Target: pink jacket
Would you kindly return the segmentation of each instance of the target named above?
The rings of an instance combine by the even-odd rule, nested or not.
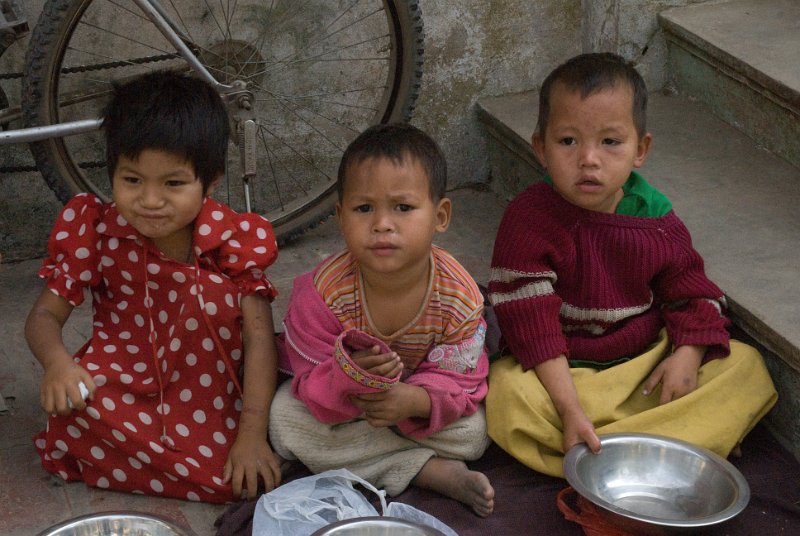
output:
[[[293,375],[292,388],[294,396],[305,403],[309,410],[319,421],[329,424],[341,423],[359,417],[362,411],[350,402],[349,396],[389,389],[401,379],[375,376],[360,369],[350,358],[348,349],[360,350],[379,343],[385,352],[389,349],[382,341],[356,329],[343,332],[343,326],[329,309],[314,286],[314,271],[295,278],[290,304],[284,320],[285,334],[279,340],[282,368],[289,368]],[[481,320],[481,326],[471,338],[457,345],[441,345],[430,350],[428,359],[424,361],[402,381],[422,387],[428,392],[431,402],[431,414],[429,419],[412,418],[398,423],[399,430],[408,437],[427,437],[462,417],[474,413],[487,391],[488,358],[484,346],[486,324]],[[463,372],[445,368],[448,356],[460,351],[475,351],[475,345],[480,345],[480,355],[475,368]]]

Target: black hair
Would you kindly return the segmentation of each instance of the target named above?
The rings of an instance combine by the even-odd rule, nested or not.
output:
[[[539,114],[536,130],[544,138],[550,111],[550,100],[554,84],[563,84],[568,90],[580,92],[581,98],[585,98],[599,91],[615,88],[619,83],[629,84],[633,92],[633,102],[632,117],[640,139],[646,132],[647,89],[645,82],[632,63],[614,53],[589,53],[575,56],[559,66],[550,73],[542,84],[539,97]]]
[[[390,123],[375,125],[367,129],[354,139],[346,149],[341,159],[338,171],[337,189],[340,202],[343,197],[347,171],[354,164],[359,163],[369,158],[387,158],[400,165],[406,158],[412,158],[418,161],[427,174],[430,196],[435,202],[446,196],[447,172],[446,159],[436,142],[427,134],[418,128],[406,123]]]
[[[172,71],[160,70],[141,75],[123,84],[115,84],[111,98],[103,112],[103,127],[105,131],[108,173],[111,179],[121,155],[134,160],[145,150],[159,150],[182,157],[193,166],[206,191],[215,179],[225,171],[230,126],[226,108],[220,96],[212,86],[203,80]]]

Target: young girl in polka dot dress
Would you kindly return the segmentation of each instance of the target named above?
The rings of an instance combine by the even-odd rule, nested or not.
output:
[[[270,223],[256,214],[239,214],[209,197],[225,168],[229,129],[227,113],[219,95],[207,83],[175,73],[153,72],[116,88],[103,117],[114,203],[106,204],[92,194],[77,195],[65,206],[55,225],[40,275],[48,282],[29,315],[25,333],[32,352],[42,364],[41,405],[50,416],[46,430],[34,437],[44,468],[66,480],[81,480],[96,487],[215,503],[256,496],[260,482],[269,491],[280,482],[280,469],[267,441],[267,424],[277,370],[270,302],[277,293],[263,273],[277,256],[277,247]],[[93,300],[93,334],[73,358],[62,343],[61,331],[74,307],[82,302],[88,290]]]

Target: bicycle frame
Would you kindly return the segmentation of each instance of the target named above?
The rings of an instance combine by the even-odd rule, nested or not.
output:
[[[237,81],[230,85],[222,84],[215,79],[190,49],[167,16],[157,0],[132,0],[153,23],[199,76],[215,87],[226,102],[230,104],[234,104],[233,117],[237,124],[252,119],[252,114],[243,113],[250,109],[252,96],[247,90],[242,82]],[[102,120],[98,118],[73,121],[49,125],[0,131],[0,144],[27,143],[34,142],[88,132],[100,128]]]

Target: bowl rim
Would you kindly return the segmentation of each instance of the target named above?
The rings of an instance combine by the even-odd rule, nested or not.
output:
[[[634,439],[667,446],[678,447],[706,459],[718,466],[734,481],[737,492],[735,500],[726,508],[712,515],[685,520],[675,519],[665,519],[637,513],[620,507],[595,494],[585,486],[578,474],[577,467],[582,458],[588,455],[594,455],[585,443],[574,445],[565,456],[563,466],[566,480],[581,496],[598,506],[627,518],[667,527],[691,528],[709,526],[731,519],[740,513],[750,501],[750,488],[744,476],[734,465],[712,451],[685,441],[665,436],[645,433],[610,433],[599,436],[602,445],[627,443]]]
[[[327,525],[312,533],[311,536],[318,536],[327,534],[330,530],[349,525],[357,522],[388,521],[401,524],[406,527],[411,528],[421,529],[432,536],[444,536],[444,533],[433,527],[398,517],[388,516],[382,516],[367,516],[344,519]]]
[[[160,515],[147,512],[128,510],[112,510],[108,511],[104,511],[88,513],[67,519],[51,526],[38,533],[37,536],[48,536],[57,531],[68,529],[82,522],[94,519],[117,518],[122,518],[131,517],[155,521],[162,523],[181,536],[196,536],[196,533],[186,526],[174,520],[166,518]]]

